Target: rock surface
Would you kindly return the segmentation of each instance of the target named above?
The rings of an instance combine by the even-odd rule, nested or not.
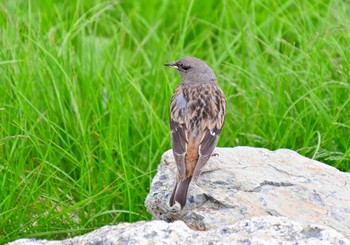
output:
[[[336,230],[350,239],[350,174],[341,172],[331,166],[306,158],[291,150],[282,149],[275,151],[270,151],[266,149],[247,147],[237,147],[235,148],[216,148],[217,156],[211,157],[207,166],[196,182],[191,183],[186,206],[181,212],[168,208],[169,196],[175,183],[175,165],[171,150],[164,153],[156,175],[153,180],[150,192],[145,202],[146,207],[155,219],[170,221],[177,220],[182,220],[191,228],[197,230],[210,230],[231,225],[241,220],[268,215],[279,217],[286,217],[291,220],[305,225],[312,224],[322,225]]]
[[[147,222],[143,221],[135,223],[123,223],[116,226],[106,226],[85,235],[60,241],[51,241],[43,240],[39,241],[27,239],[23,239],[15,241],[10,245],[38,245],[42,244],[57,245],[88,244],[140,244],[144,245],[151,244],[213,244],[217,245],[224,244],[326,244],[350,244],[350,241],[336,231],[324,227],[311,225],[304,226],[299,223],[291,221],[285,217],[264,216],[241,221],[235,224],[208,231],[195,231],[190,229],[181,221],[176,221],[173,223],[167,223],[163,221],[153,221]]]
[[[164,153],[156,175],[153,180],[150,192],[145,202],[146,207],[155,220],[132,223],[123,223],[113,226],[106,226],[85,235],[59,241],[54,241],[27,239],[20,239],[9,244],[14,245],[60,244],[64,245],[81,244],[250,244],[350,244],[350,174],[341,172],[334,168],[319,162],[304,157],[290,150],[281,150],[273,151],[248,147],[238,147],[234,148],[218,148],[214,151],[219,155],[211,157],[209,164],[196,182],[192,182],[189,190],[188,201],[185,207],[182,211],[171,209],[168,205],[170,194],[175,183],[175,165],[171,150]],[[175,221],[170,223],[165,221]]]

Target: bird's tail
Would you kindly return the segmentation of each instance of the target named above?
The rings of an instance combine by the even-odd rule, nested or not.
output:
[[[170,199],[170,207],[174,206],[177,202],[182,210],[185,205],[187,200],[187,195],[190,182],[191,182],[192,176],[189,176],[189,177],[183,180],[181,180],[177,181],[174,189]]]

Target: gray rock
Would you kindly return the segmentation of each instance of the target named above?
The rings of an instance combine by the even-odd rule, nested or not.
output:
[[[264,216],[241,221],[235,224],[207,231],[196,231],[192,230],[181,221],[176,221],[172,223],[167,223],[163,221],[153,221],[147,222],[143,221],[135,223],[124,223],[114,226],[106,226],[85,235],[60,241],[51,241],[43,240],[39,241],[26,239],[17,240],[10,245],[39,245],[43,244],[56,245],[90,244],[90,245],[115,244],[128,244],[126,245],[140,244],[145,245],[150,244],[154,245],[159,244],[172,244],[176,245],[185,244],[247,244],[321,244],[350,244],[350,241],[334,230],[324,227],[316,225],[310,225],[304,226],[300,223],[294,222],[284,217]]]
[[[248,147],[237,147],[235,148],[217,148],[215,152],[219,156],[214,156],[209,160],[209,164],[197,181],[191,183],[187,204],[182,211],[171,209],[168,204],[171,191],[175,183],[175,165],[171,150],[164,153],[156,175],[153,180],[150,192],[145,202],[147,208],[155,220],[132,223],[123,223],[113,226],[106,226],[85,235],[59,241],[54,241],[27,239],[20,239],[9,244],[14,245],[20,245],[27,244],[31,245],[48,244],[54,245],[95,244],[244,244],[350,244],[350,174],[341,172],[324,164],[301,156],[295,152],[288,150],[271,151]]]
[[[150,192],[145,202],[148,211],[152,214],[154,219],[167,221],[182,220],[193,229],[202,231],[220,228],[234,224],[238,221],[266,215],[286,217],[291,220],[306,225],[313,224],[331,227],[350,239],[350,174],[341,172],[332,167],[317,161],[306,158],[293,151],[284,149],[274,151],[249,147],[237,147],[235,148],[216,148],[215,153],[219,154],[210,158],[209,164],[196,182],[192,182],[190,186],[187,204],[182,211],[170,209],[168,204],[171,191],[175,183],[175,165],[171,150],[165,152],[152,183]]]

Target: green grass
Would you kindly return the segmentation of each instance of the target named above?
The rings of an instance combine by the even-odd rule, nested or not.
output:
[[[104,1],[5,0],[0,3],[0,184],[0,244],[23,237],[56,239],[82,234],[104,225],[150,219],[143,203],[163,152],[170,148],[168,113],[171,95],[180,78],[175,72],[161,65],[189,54],[201,58],[212,66],[227,97],[227,120],[218,146],[246,145],[271,149],[290,148],[306,156],[334,166],[343,171],[350,171],[350,5],[348,1],[260,0],[216,1]]]

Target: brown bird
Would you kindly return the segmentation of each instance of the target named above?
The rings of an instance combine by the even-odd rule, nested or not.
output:
[[[170,108],[170,122],[172,145],[173,154],[177,165],[176,185],[170,199],[170,207],[178,204],[182,210],[186,203],[189,185],[192,179],[196,180],[211,156],[218,141],[225,119],[226,101],[223,93],[218,85],[216,77],[212,69],[205,63],[198,59],[191,57],[185,57],[175,62],[164,65],[176,68],[181,75],[182,81],[177,87],[172,97]]]

